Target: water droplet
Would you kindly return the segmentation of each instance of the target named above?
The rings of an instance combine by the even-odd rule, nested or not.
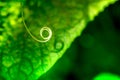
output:
[[[55,40],[55,45],[54,46],[56,51],[59,51],[63,49],[64,45],[63,41],[61,40],[57,40],[56,42]]]

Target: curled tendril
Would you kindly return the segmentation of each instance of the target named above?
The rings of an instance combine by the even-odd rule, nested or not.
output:
[[[24,20],[23,12],[23,8],[22,10],[22,19],[24,26],[26,29],[28,33],[32,38],[38,42],[45,42],[49,41],[52,36],[52,30],[48,27],[42,27],[40,30],[40,37],[44,40],[41,40],[37,38],[33,35],[32,34],[28,28]],[[50,34],[47,36],[43,36],[43,32],[46,31]],[[21,5],[22,7],[22,4]]]

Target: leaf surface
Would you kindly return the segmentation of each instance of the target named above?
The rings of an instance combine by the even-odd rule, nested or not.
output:
[[[103,11],[105,7],[106,7],[110,4],[114,3],[117,0],[39,0],[41,1],[34,0],[36,1],[30,0],[26,0],[21,6],[21,2],[12,1],[6,2],[0,2],[1,9],[0,10],[1,14],[0,15],[0,63],[0,80],[30,80],[37,80],[40,76],[51,68],[55,63],[64,53],[69,47],[72,42],[76,37],[80,36],[83,30],[88,22],[93,20],[95,16],[97,16],[99,12]],[[34,39],[34,38],[42,40],[42,38],[40,35],[40,31],[43,27],[47,27],[52,31],[52,35],[50,39],[46,42],[39,42]],[[43,37],[47,37],[50,35],[49,31],[45,30],[42,33]],[[23,12],[23,19],[21,16],[21,12]],[[34,37],[30,36],[33,35]],[[62,69],[62,64],[61,67]]]

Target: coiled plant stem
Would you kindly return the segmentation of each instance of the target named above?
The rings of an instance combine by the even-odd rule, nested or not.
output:
[[[35,41],[40,42],[45,42],[49,41],[52,36],[52,30],[48,27],[47,26],[43,27],[40,29],[40,33],[39,33],[41,38],[44,40],[41,40],[35,37],[30,31],[27,26],[25,22],[24,18],[23,14],[24,16],[23,10],[23,6],[21,2],[22,9],[22,13],[21,11],[22,17],[22,19],[24,26],[26,29],[28,33]],[[43,32],[46,31],[50,34],[46,37],[44,35],[43,37]]]

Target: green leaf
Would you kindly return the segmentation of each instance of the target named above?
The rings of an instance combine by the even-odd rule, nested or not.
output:
[[[36,1],[29,0],[25,2],[17,2],[13,1],[5,2],[0,2],[1,11],[0,18],[0,24],[1,22],[0,26],[0,80],[30,80],[37,80],[41,75],[49,70],[55,63],[59,58],[61,58],[64,53],[69,47],[73,40],[78,36],[80,36],[83,30],[88,22],[93,20],[95,16],[97,16],[99,12],[103,11],[105,7],[106,7],[110,4],[114,3],[117,0],[64,0],[44,0]],[[40,33],[41,29],[43,31]],[[62,64],[61,67],[62,69]]]

